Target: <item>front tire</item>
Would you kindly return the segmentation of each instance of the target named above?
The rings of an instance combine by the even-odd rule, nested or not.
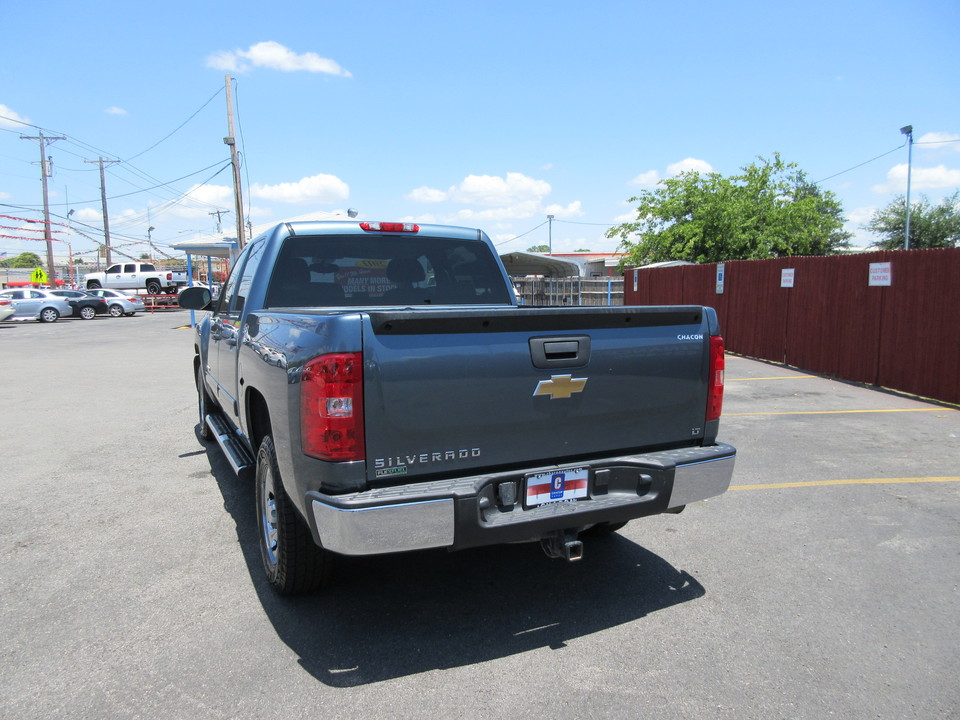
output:
[[[44,308],[41,312],[39,318],[40,322],[48,323],[52,323],[57,321],[60,317],[60,313],[54,308]]]
[[[332,558],[329,552],[317,546],[308,527],[300,517],[284,489],[278,468],[275,447],[271,437],[267,435],[263,439],[258,452],[256,468],[256,495],[259,541],[264,568],[269,583],[280,595],[289,595],[313,591],[327,584],[330,577]]]

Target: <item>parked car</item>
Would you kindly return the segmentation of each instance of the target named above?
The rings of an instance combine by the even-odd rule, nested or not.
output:
[[[145,304],[140,296],[127,294],[117,290],[101,288],[90,290],[89,293],[104,299],[108,306],[108,312],[113,317],[119,317],[124,315],[131,316],[137,312],[141,312],[145,311]]]
[[[72,307],[72,316],[88,320],[93,319],[97,315],[105,315],[108,311],[107,302],[102,298],[80,290],[64,289],[50,290],[53,295],[66,298]]]
[[[0,291],[0,302],[7,299],[15,309],[15,318],[32,318],[42,322],[54,322],[64,315],[70,316],[73,310],[67,299],[54,295],[48,290],[24,288],[20,289],[9,289]]]
[[[0,300],[0,321],[6,320],[14,315],[15,310],[9,299],[4,298]]]

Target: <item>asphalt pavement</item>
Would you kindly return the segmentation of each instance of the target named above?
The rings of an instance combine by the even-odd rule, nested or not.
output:
[[[580,563],[550,560],[533,544],[455,552],[433,551],[341,561],[331,591],[290,600],[275,596],[261,576],[252,487],[239,482],[216,447],[198,439],[188,311],[172,310],[130,317],[0,324],[3,467],[0,513],[0,718],[381,718],[792,718],[960,718],[960,410],[748,359],[730,356],[720,439],[739,448],[733,488],[682,513],[635,521],[610,538],[587,540]]]

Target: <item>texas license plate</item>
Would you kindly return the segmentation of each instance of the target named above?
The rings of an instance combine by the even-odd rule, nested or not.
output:
[[[528,508],[548,503],[576,500],[587,497],[589,473],[588,468],[577,468],[575,469],[565,469],[528,476],[526,482],[526,494],[525,503]]]

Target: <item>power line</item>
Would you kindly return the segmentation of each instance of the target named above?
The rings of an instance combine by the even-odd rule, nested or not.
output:
[[[531,233],[547,224],[548,221],[544,221],[544,222],[529,230],[521,234],[502,242],[496,244],[496,248],[505,244],[521,238]]]
[[[814,184],[818,184],[839,176],[877,160],[901,149],[907,144],[905,143],[897,147],[878,156],[854,166],[845,170],[819,180],[815,181]]]

